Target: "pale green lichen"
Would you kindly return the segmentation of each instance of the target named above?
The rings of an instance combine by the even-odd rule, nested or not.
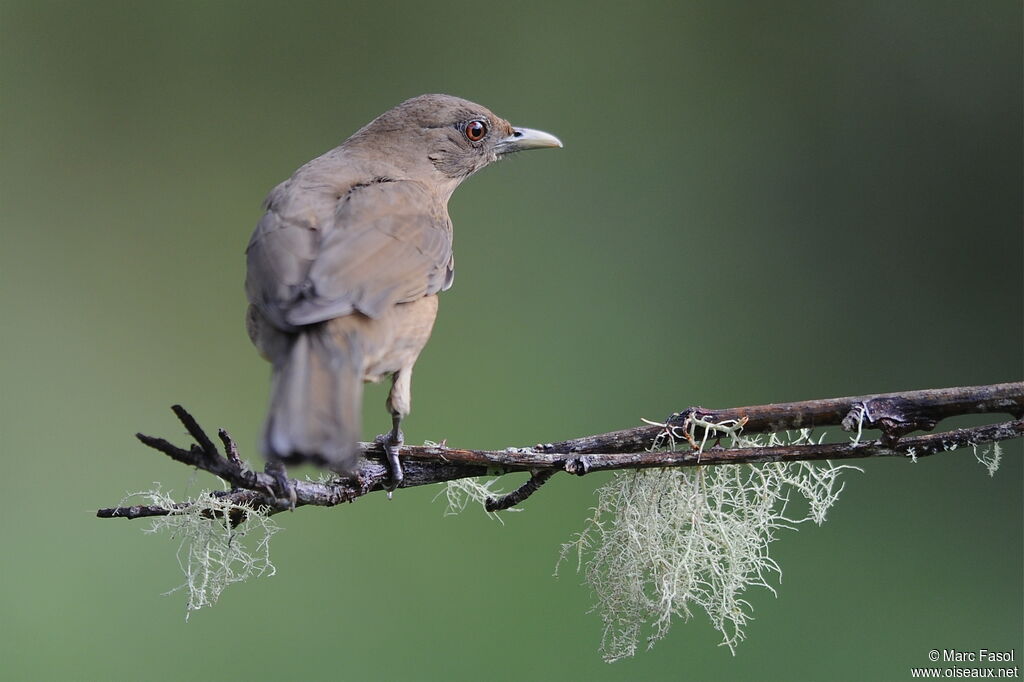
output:
[[[145,533],[168,533],[179,540],[177,559],[185,579],[183,584],[165,593],[167,595],[183,590],[187,591],[186,618],[193,611],[215,604],[226,586],[256,577],[274,575],[275,569],[270,560],[269,548],[270,538],[281,529],[270,517],[265,508],[234,502],[204,491],[180,510],[166,516],[155,517]],[[162,492],[159,485],[152,490],[131,494],[128,498],[141,498],[146,504],[174,508],[177,503],[169,494]],[[244,522],[233,528],[227,518],[245,518]]]
[[[853,409],[857,411],[857,415],[856,419],[857,423],[857,430],[855,436],[850,438],[852,445],[856,446],[860,444],[863,433],[863,427],[865,418],[867,414],[867,410],[863,403],[860,403],[855,405]]]
[[[649,647],[666,635],[674,618],[691,619],[695,607],[704,611],[731,651],[744,639],[744,628],[752,615],[752,605],[743,597],[749,587],[763,587],[775,594],[772,583],[781,577],[781,570],[768,551],[778,532],[811,520],[820,525],[842,490],[841,472],[855,467],[805,462],[620,472],[597,491],[598,502],[582,531],[562,547],[559,563],[572,557],[598,601],[594,608],[605,622],[600,650],[608,662],[633,655],[644,639]],[[766,438],[745,438],[734,432],[734,444],[745,447],[816,442],[807,430],[785,440],[774,434]],[[793,490],[806,500],[806,510],[797,514],[788,509]]]
[[[1002,448],[998,442],[991,443],[991,445],[979,448],[978,444],[972,444],[974,455],[978,462],[982,464],[987,470],[990,477],[994,477],[1000,466],[1002,458]]]
[[[687,442],[701,454],[714,433],[719,435],[714,438],[723,438],[735,439],[739,437],[747,420],[724,420],[720,422],[712,422],[691,413],[681,424],[676,425],[644,419],[641,420],[649,425],[661,427],[661,431],[656,436],[650,450],[666,449],[670,450],[675,449],[677,443]],[[689,435],[695,426],[702,428],[702,439],[699,444]]]
[[[489,498],[498,498],[504,494],[502,490],[492,487],[500,479],[480,477],[481,478],[466,478],[448,481],[443,488],[433,499],[437,499],[443,495],[446,502],[445,516],[455,515],[463,512],[470,503],[475,503],[482,507]],[[484,511],[488,516],[504,524],[504,521],[499,513]],[[502,511],[518,512],[523,510],[513,507]]]
[[[446,505],[444,516],[456,515],[462,513],[471,503],[479,505],[482,509],[487,499],[500,497],[505,493],[499,488],[493,487],[499,480],[498,476],[488,477],[464,478],[446,482],[441,491],[433,497],[433,502],[444,495]],[[483,510],[492,519],[504,524],[504,519],[497,513]],[[427,440],[423,444],[428,447],[444,447],[444,443]],[[512,507],[502,511],[520,512],[520,508]]]

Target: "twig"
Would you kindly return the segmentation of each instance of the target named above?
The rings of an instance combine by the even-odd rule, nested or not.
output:
[[[969,446],[1002,441],[1024,436],[1024,420],[1015,420],[985,426],[957,429],[949,432],[904,438],[891,447],[883,443],[883,439],[858,443],[833,443],[736,448],[715,447],[702,451],[668,452],[662,451],[634,453],[594,454],[583,455],[566,461],[565,469],[571,473],[581,475],[597,471],[667,467],[680,467],[748,463],[810,461],[878,457],[922,457]]]
[[[448,448],[444,446],[405,446],[400,449],[405,475],[402,488],[472,477],[530,471],[532,479],[510,494],[486,501],[488,510],[506,509],[526,499],[554,474],[562,470],[579,475],[595,471],[644,468],[892,456],[924,456],[951,449],[1021,437],[1024,433],[1024,382],[917,391],[714,410],[696,407],[671,415],[665,423],[522,448],[493,451]],[[208,471],[232,485],[232,490],[222,493],[275,513],[293,508],[292,501],[274,495],[281,487],[272,475],[247,469],[227,431],[218,432],[226,453],[222,455],[193,417],[178,404],[171,408],[196,442],[187,451],[159,438],[137,434],[140,441],[179,462]],[[879,440],[746,448],[701,447],[667,451],[653,449],[668,436],[682,436],[681,444],[715,442],[715,425],[742,424],[744,435],[785,430],[838,425],[848,431],[881,430]],[[362,443],[360,459],[355,476],[323,482],[288,479],[295,492],[294,506],[333,506],[382,489],[388,475],[379,443]],[[1015,420],[923,436],[905,437],[912,430],[932,430],[940,420],[951,416],[986,412],[1011,414]],[[97,511],[100,518],[135,518],[171,514],[189,507],[186,502],[165,509],[151,506],[116,507]]]
[[[953,416],[980,413],[1005,413],[1019,419],[1024,417],[1024,381],[991,385],[938,389],[762,405],[716,410],[693,407],[670,416],[666,423],[672,426],[682,426],[691,413],[714,423],[747,418],[743,433],[752,434],[841,425],[848,431],[856,430],[843,423],[858,405],[876,406],[887,402],[891,405],[903,405],[908,412],[900,420],[908,425],[918,422],[925,431],[928,423],[933,427],[939,420]],[[576,453],[601,453],[633,452],[647,448],[663,430],[661,426],[644,426],[538,446],[543,452]],[[876,428],[866,422],[864,428]],[[694,434],[697,441],[703,434]]]
[[[508,509],[525,500],[557,472],[555,468],[539,470],[532,474],[529,480],[515,490],[498,498],[488,498],[484,504],[486,512],[494,512]]]
[[[181,405],[174,404],[171,409],[182,423],[198,445],[202,454],[207,457],[214,459],[219,457],[216,447],[196,421]]]
[[[160,516],[166,516],[178,511],[187,509],[190,505],[189,503],[179,503],[170,508],[153,505],[136,505],[124,507],[104,508],[99,509],[96,514],[98,518],[120,518],[133,519]]]
[[[155,505],[136,505],[125,507],[104,508],[97,511],[97,518],[124,518],[131,519],[172,515],[178,512],[185,512],[191,507],[191,503],[185,502],[166,507]],[[255,491],[240,489],[229,491],[215,491],[209,494],[236,505],[252,505],[259,502],[261,495]],[[237,517],[230,520],[233,525],[237,525],[246,519]]]
[[[240,467],[243,466],[242,462],[240,458],[237,446],[226,429],[222,428],[218,430],[218,434],[224,446],[226,456],[231,463]]]

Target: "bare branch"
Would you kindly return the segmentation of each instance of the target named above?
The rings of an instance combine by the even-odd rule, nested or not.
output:
[[[399,451],[405,471],[404,488],[472,477],[530,471],[532,478],[514,492],[487,502],[488,510],[506,509],[526,499],[555,473],[564,470],[578,475],[606,470],[893,456],[921,457],[952,449],[1024,436],[1024,381],[993,385],[916,391],[713,410],[694,407],[674,414],[664,423],[524,448],[510,448],[498,451],[455,449],[442,446],[403,446]],[[281,487],[273,475],[247,469],[227,431],[218,431],[226,453],[222,455],[193,417],[179,405],[171,408],[196,442],[187,451],[159,438],[137,434],[140,441],[179,462],[208,471],[233,486],[231,491],[220,493],[275,513],[293,508],[292,500],[277,497]],[[361,443],[362,455],[355,476],[323,482],[288,479],[295,492],[295,506],[333,506],[384,488],[387,476],[382,447],[376,443]],[[723,448],[717,445],[719,425],[729,425],[732,432],[741,426],[744,435],[837,425],[848,431],[881,430],[879,440],[766,447]],[[990,412],[1012,414],[1014,421],[929,435],[906,437],[913,430],[932,430],[939,421],[950,416]],[[97,511],[100,518],[136,518],[173,514],[189,507],[185,502],[169,508],[146,506],[116,507]],[[684,450],[659,450],[666,435],[679,436],[689,446]],[[693,447],[706,441],[711,447]]]
[[[1018,419],[1024,417],[1024,381],[991,385],[937,389],[763,405],[715,410],[694,407],[672,415],[666,422],[674,426],[682,426],[688,416],[695,414],[716,423],[747,418],[743,433],[751,434],[840,425],[847,431],[856,430],[843,421],[860,405],[874,406],[887,402],[916,407],[903,421],[920,423],[923,430],[928,430],[942,419],[953,416],[988,412],[1009,414]],[[661,430],[659,426],[644,426],[538,446],[543,452],[576,453],[596,453],[634,452],[648,448]],[[877,428],[868,422],[864,428]]]
[[[488,498],[485,502],[484,507],[487,512],[494,512],[508,509],[525,500],[557,472],[555,468],[540,470],[532,474],[529,480],[512,492],[497,498]]]
[[[564,468],[571,473],[581,475],[597,471],[667,467],[707,466],[724,464],[831,460],[876,457],[922,457],[969,446],[1002,441],[1024,436],[1024,420],[1013,420],[992,425],[958,429],[949,432],[904,438],[892,446],[885,445],[882,440],[857,443],[825,443],[814,445],[797,445],[737,448],[714,447],[703,451],[668,452],[664,451],[584,455],[568,460]]]
[[[136,505],[125,507],[105,508],[97,511],[97,518],[123,518],[132,519],[159,516],[166,516],[186,511],[191,507],[191,503],[184,502],[167,507],[163,507],[155,505]],[[252,505],[261,499],[261,494],[255,491],[240,489],[230,491],[215,491],[210,494],[236,505]],[[245,520],[244,518],[234,518],[230,520],[234,526]]]

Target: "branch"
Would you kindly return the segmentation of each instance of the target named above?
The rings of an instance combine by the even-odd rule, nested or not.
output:
[[[682,426],[688,416],[695,415],[717,423],[747,418],[743,433],[752,434],[841,425],[848,432],[856,422],[843,422],[863,408],[868,417],[863,426],[869,429],[882,428],[888,423],[904,426],[906,434],[917,428],[930,431],[941,418],[986,412],[1010,414],[1017,419],[1024,417],[1024,381],[991,385],[937,389],[763,405],[715,410],[693,407],[670,416],[666,423],[673,426]],[[639,451],[648,448],[662,430],[659,426],[646,426],[569,440],[541,446],[546,452],[610,453]],[[905,412],[901,415],[897,412],[901,407]]]
[[[539,470],[533,473],[528,481],[515,490],[498,498],[489,498],[485,500],[484,507],[487,512],[494,512],[509,509],[527,498],[531,495],[558,471],[554,468]]]
[[[402,488],[472,477],[530,471],[531,479],[510,494],[486,502],[488,511],[506,509],[526,499],[559,470],[581,475],[596,471],[647,468],[893,456],[916,457],[1024,436],[1024,382],[917,391],[712,410],[694,407],[672,415],[663,423],[525,448],[509,448],[497,451],[448,448],[444,445],[400,447],[405,475]],[[376,443],[360,443],[361,455],[355,476],[322,482],[288,479],[287,484],[295,491],[294,503],[273,473],[248,470],[226,430],[218,433],[225,450],[223,455],[185,408],[176,405],[171,408],[196,442],[186,450],[159,438],[137,434],[140,441],[179,462],[213,473],[233,487],[216,495],[275,513],[299,506],[333,506],[384,488],[387,476],[382,447]],[[858,435],[855,442],[731,448],[722,448],[717,441],[724,437],[837,425]],[[1014,420],[985,426],[958,429],[936,434],[907,437],[914,430],[931,431],[940,420],[953,416],[988,412],[1010,414]],[[188,502],[167,507],[149,506],[117,507],[97,510],[100,518],[137,518],[174,514],[190,508]],[[880,430],[878,440],[860,440],[864,430]],[[678,442],[688,445],[684,450],[658,448]]]
[[[959,429],[937,434],[905,438],[892,446],[884,445],[881,440],[858,443],[825,443],[821,444],[761,447],[729,448],[714,447],[703,451],[667,452],[663,451],[616,454],[588,454],[566,461],[565,470],[579,475],[604,470],[718,465],[723,464],[810,461],[878,457],[909,457],[918,458],[956,449],[1024,437],[1024,420],[1014,420],[985,426]]]

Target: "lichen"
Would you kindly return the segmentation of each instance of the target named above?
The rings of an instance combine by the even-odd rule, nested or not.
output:
[[[797,462],[618,472],[597,491],[598,501],[580,533],[562,547],[559,564],[571,558],[596,597],[595,608],[604,622],[601,652],[607,662],[634,655],[642,640],[650,647],[667,634],[674,619],[690,620],[696,607],[706,612],[714,628],[722,634],[722,644],[733,650],[744,638],[744,628],[752,616],[752,605],[743,597],[750,587],[762,587],[775,594],[774,584],[781,576],[781,570],[768,551],[779,530],[792,530],[808,520],[821,524],[842,490],[841,472],[855,467],[819,463]],[[735,437],[733,444],[744,447],[815,442],[806,430],[785,441],[775,435],[762,439]],[[789,501],[794,490],[807,502],[805,512],[790,512]]]
[[[179,540],[177,559],[185,579],[184,583],[163,594],[168,595],[183,590],[187,592],[186,619],[194,611],[215,604],[227,586],[256,577],[274,575],[276,569],[270,560],[270,538],[281,529],[270,517],[265,508],[238,502],[204,491],[183,506],[156,485],[154,489],[131,494],[122,503],[123,507],[130,498],[141,498],[146,504],[178,509],[171,514],[154,518],[145,533],[167,533]],[[245,520],[233,527],[228,519]]]
[[[440,492],[433,499],[437,499],[443,495],[446,502],[445,516],[455,515],[463,512],[470,503],[479,504],[482,508],[487,499],[500,497],[504,492],[500,489],[491,487],[500,479],[494,478],[478,477],[480,478],[466,478],[448,481]],[[484,511],[488,516],[504,524],[501,514]],[[502,511],[518,512],[523,510],[519,508],[513,507]]]
[[[993,477],[1000,467],[1002,458],[1002,449],[998,441],[991,444],[992,445],[980,447],[976,444],[972,444],[974,455],[978,462],[986,468],[990,477]]]

